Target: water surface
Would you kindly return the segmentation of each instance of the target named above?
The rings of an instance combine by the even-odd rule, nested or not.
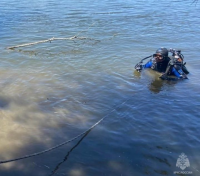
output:
[[[190,162],[190,167],[184,170],[192,171],[194,176],[200,174],[199,150],[200,138],[200,122],[199,109],[200,105],[199,68],[200,29],[199,2],[193,4],[189,1],[127,1],[117,0],[112,2],[107,0],[99,1],[84,0],[66,1],[45,0],[27,1],[23,0],[19,2],[12,0],[8,1],[2,0],[0,4],[0,84],[1,88],[0,97],[0,122],[1,126],[0,135],[0,160],[7,160],[44,150],[72,138],[90,127],[105,115],[109,114],[106,119],[83,138],[78,139],[58,149],[40,156],[0,165],[0,175],[7,176],[57,175],[80,176],[105,175],[109,176],[150,175],[173,175],[173,171],[182,170],[175,165],[180,153],[186,153]],[[190,72],[188,80],[180,81],[161,81],[154,72],[146,70],[139,75],[134,72],[134,65],[143,58],[150,55],[160,46],[181,49]],[[48,39],[54,37],[70,37],[75,36],[86,37],[86,40],[58,40],[37,45],[9,50],[5,47]]]

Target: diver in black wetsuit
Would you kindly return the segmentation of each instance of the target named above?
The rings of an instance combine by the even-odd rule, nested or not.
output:
[[[170,57],[168,57],[168,50],[165,48],[160,48],[158,49],[157,49],[156,53],[148,57],[152,57],[144,66],[142,63],[143,59],[140,63],[136,64],[135,69],[139,72],[144,68],[150,68],[156,71],[163,73],[161,77],[159,78],[164,79],[169,79],[168,75],[174,75],[179,79],[187,79],[186,73],[187,74],[189,73],[186,68],[184,63],[183,65],[183,55],[179,52],[181,52],[180,50],[176,51],[177,50],[170,49],[170,52],[172,52],[172,56]]]
[[[160,78],[164,79],[168,79],[168,75],[175,75],[177,78],[182,79],[187,79],[186,73],[187,74],[189,74],[189,72],[185,66],[187,62],[183,63],[184,56],[181,54],[181,50],[170,49],[169,51],[173,54],[172,55],[168,64],[167,68],[165,72]]]

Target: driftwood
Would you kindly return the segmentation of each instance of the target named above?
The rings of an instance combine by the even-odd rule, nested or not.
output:
[[[42,40],[37,42],[28,43],[14,46],[8,47],[6,48],[9,49],[14,49],[16,48],[28,46],[37,44],[42,43],[50,42],[54,40],[76,40],[74,39],[83,40],[87,39],[90,40],[95,40],[90,38],[84,37],[79,37],[77,36],[84,32],[85,31],[82,31],[80,32],[74,36],[69,38],[56,38],[54,37],[46,40]],[[89,26],[87,30],[88,30],[96,23],[94,23],[90,26]],[[98,40],[97,40],[98,42],[100,41]]]
[[[74,37],[66,38],[55,38],[55,37],[45,40],[43,40],[35,42],[23,44],[9,47],[6,48],[9,49],[15,49],[16,48],[28,46],[37,44],[42,43],[50,42],[54,40],[73,40],[77,39],[82,40],[88,39],[90,38],[82,37],[72,36]]]

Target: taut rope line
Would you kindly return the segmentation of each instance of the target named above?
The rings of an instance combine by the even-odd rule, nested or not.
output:
[[[11,162],[21,160],[32,157],[44,154],[45,153],[49,152],[62,146],[67,144],[67,143],[71,142],[75,140],[81,136],[82,136],[87,133],[87,132],[91,130],[104,120],[108,115],[115,111],[121,106],[126,103],[126,102],[132,98],[132,95],[131,98],[125,100],[124,102],[117,106],[111,111],[98,121],[88,129],[71,139],[55,146],[45,150],[31,154],[27,155],[21,157],[8,160],[0,161],[0,164],[8,163]]]

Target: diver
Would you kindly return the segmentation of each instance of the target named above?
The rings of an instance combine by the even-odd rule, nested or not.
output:
[[[156,50],[156,53],[143,59],[137,64],[136,63],[135,69],[139,72],[144,68],[150,68],[163,74],[159,77],[164,80],[170,79],[171,78],[169,76],[173,75],[177,77],[177,79],[187,79],[186,73],[187,74],[189,73],[186,68],[185,65],[186,63],[183,64],[183,60],[184,56],[182,55],[180,50],[169,49],[171,50],[168,51],[165,47],[164,49],[163,47]],[[151,56],[151,58],[144,66],[143,64],[143,60],[150,58]],[[173,54],[172,55],[170,58],[168,55],[169,51]]]

